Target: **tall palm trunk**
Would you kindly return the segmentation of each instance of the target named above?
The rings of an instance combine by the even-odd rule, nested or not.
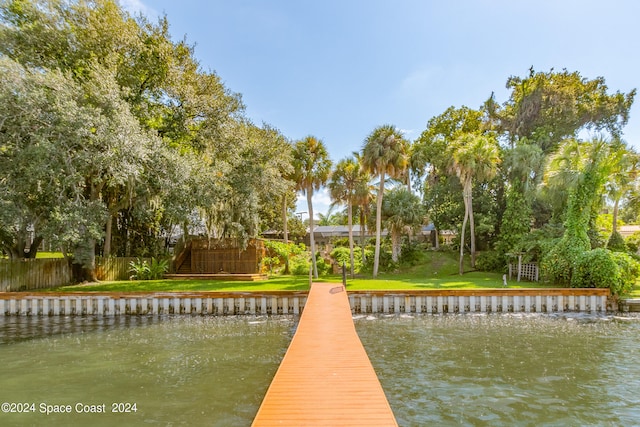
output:
[[[373,278],[376,278],[378,273],[381,242],[381,228],[382,206],[382,200],[384,189],[384,180],[385,176],[384,172],[380,174],[380,181],[378,194],[377,198],[376,227],[376,242],[375,246],[374,259]]]
[[[461,230],[460,243],[459,273],[461,276],[464,272],[464,249],[465,235],[466,225],[470,215],[469,202],[467,195],[467,185],[465,182],[463,193],[463,199],[465,211],[464,214],[463,222]]]
[[[398,262],[401,251],[401,233],[392,227],[391,233],[392,249],[392,258],[393,262]]]
[[[286,246],[288,243],[288,234],[287,211],[287,200],[286,193],[283,197],[282,209],[283,221],[283,239]],[[287,253],[285,256],[285,261],[284,274],[290,274],[289,267],[289,254],[287,249]]]
[[[365,249],[365,233],[366,229],[364,209],[364,205],[362,205],[360,209],[360,232],[361,254],[361,259],[363,266],[366,262]]]
[[[312,199],[312,189],[308,188],[306,192],[308,205],[309,215],[310,242],[313,274],[316,279],[318,278],[318,274],[317,269],[315,248],[314,229],[314,225]]]
[[[350,260],[350,275],[352,279],[354,276],[354,251],[353,230],[352,207],[352,203],[349,199],[347,208],[348,214],[348,234],[349,238]]]
[[[475,268],[476,249],[475,232],[475,225],[473,209],[472,198],[472,191],[471,182],[469,182],[467,192],[467,201],[469,209],[470,234],[471,258],[471,267]]]
[[[617,222],[619,207],[619,198],[616,198],[614,202],[613,212],[612,225],[612,234],[615,234],[617,231]]]

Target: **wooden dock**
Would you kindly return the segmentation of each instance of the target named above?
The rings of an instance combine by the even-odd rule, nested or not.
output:
[[[342,284],[317,283],[312,286],[296,332],[253,422],[253,427],[279,426],[398,426],[395,418],[376,374],[356,332],[347,295]]]

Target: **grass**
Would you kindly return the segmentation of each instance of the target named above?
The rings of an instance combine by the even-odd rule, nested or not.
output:
[[[380,274],[376,279],[363,276],[347,280],[347,290],[408,290],[431,289],[477,289],[502,288],[502,274],[472,271],[459,276],[456,254],[443,252],[427,252],[419,264],[397,272]],[[305,290],[309,288],[307,276],[275,276],[266,281],[254,282],[199,280],[187,280],[175,279],[171,280],[125,281],[106,282],[69,286],[58,288],[54,291],[113,292],[140,291],[146,292],[193,291],[221,291],[225,292],[238,291],[256,291],[279,290],[290,291]],[[510,288],[522,288],[541,287],[540,283],[523,281],[519,282],[513,280],[508,282]],[[321,276],[316,282],[342,282],[342,275]]]

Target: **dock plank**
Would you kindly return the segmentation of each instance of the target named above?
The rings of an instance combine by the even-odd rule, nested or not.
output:
[[[348,299],[343,286],[339,284],[315,283],[312,287],[296,332],[253,422],[253,427],[277,426],[398,426],[395,418],[376,374],[355,330]]]

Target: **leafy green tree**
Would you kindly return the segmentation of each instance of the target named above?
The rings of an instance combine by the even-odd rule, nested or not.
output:
[[[463,134],[452,145],[452,157],[450,165],[463,187],[463,199],[465,207],[465,212],[461,229],[460,240],[460,258],[459,273],[463,274],[464,240],[464,236],[467,220],[470,224],[471,254],[471,265],[475,268],[475,224],[473,211],[472,186],[474,179],[481,181],[490,179],[497,173],[497,167],[500,162],[500,154],[497,142],[491,135]]]
[[[102,234],[106,209],[101,196],[108,189],[121,185],[142,170],[141,160],[154,140],[140,126],[120,97],[120,91],[112,76],[104,70],[96,68],[83,84],[79,84],[66,75],[56,71],[45,72],[28,69],[7,58],[2,58],[0,63],[3,77],[0,86],[4,121],[0,132],[3,169],[4,202],[13,206],[12,212],[24,212],[27,217],[8,219],[8,225],[18,225],[18,231],[28,223],[37,227],[35,234],[47,232],[53,239],[65,244],[65,253],[72,250],[76,262],[84,266],[89,279],[93,278],[95,262],[95,242]],[[27,193],[15,193],[20,187]]]
[[[312,265],[314,277],[318,279],[318,271],[316,261],[316,253],[314,237],[314,223],[312,199],[313,193],[326,183],[331,172],[331,168],[332,164],[325,146],[322,141],[313,136],[308,136],[303,139],[296,142],[293,149],[293,157],[294,175],[298,190],[306,194],[309,213],[309,227]]]
[[[457,211],[457,203],[452,195],[459,190],[456,183],[449,179],[451,152],[451,144],[463,134],[480,132],[482,128],[483,112],[463,106],[458,108],[451,106],[443,113],[430,119],[426,128],[412,146],[411,157],[411,167],[416,175],[426,174],[426,179],[424,185],[424,196],[430,219],[434,223],[436,234],[435,245],[439,249],[439,230],[447,228],[452,229],[457,227],[457,223],[450,220],[454,216],[452,211]]]
[[[387,193],[382,204],[382,215],[385,227],[389,232],[391,236],[392,250],[392,258],[393,262],[398,262],[401,254],[402,242],[402,235],[409,233],[423,224],[424,218],[424,213],[420,202],[420,198],[414,194],[406,187],[400,187],[392,190]]]
[[[536,195],[536,188],[540,178],[540,173],[543,163],[543,155],[541,150],[537,145],[518,143],[515,147],[506,150],[502,167],[508,181],[506,192],[506,205],[501,223],[499,240],[497,244],[498,252],[503,256],[509,252],[522,250],[518,246],[522,241],[523,237],[531,230],[531,224],[533,220],[533,201]]]
[[[361,161],[364,168],[372,174],[377,175],[379,179],[376,210],[376,239],[374,257],[373,278],[377,277],[379,265],[382,218],[382,204],[385,186],[385,180],[386,176],[397,177],[401,176],[407,165],[407,159],[406,155],[407,143],[400,132],[393,125],[385,125],[375,128],[370,135],[366,138],[362,151]]]
[[[512,146],[518,141],[526,139],[527,143],[538,145],[545,154],[553,152],[564,139],[577,137],[580,130],[585,129],[602,132],[606,131],[613,137],[619,137],[629,118],[629,111],[636,93],[635,89],[627,94],[620,93],[608,94],[604,78],[600,77],[591,80],[584,78],[577,72],[561,71],[537,72],[531,67],[528,76],[524,78],[513,76],[508,79],[507,88],[511,90],[510,99],[501,106],[496,103],[492,95],[485,105],[489,117],[496,126],[498,132],[506,134]]]

